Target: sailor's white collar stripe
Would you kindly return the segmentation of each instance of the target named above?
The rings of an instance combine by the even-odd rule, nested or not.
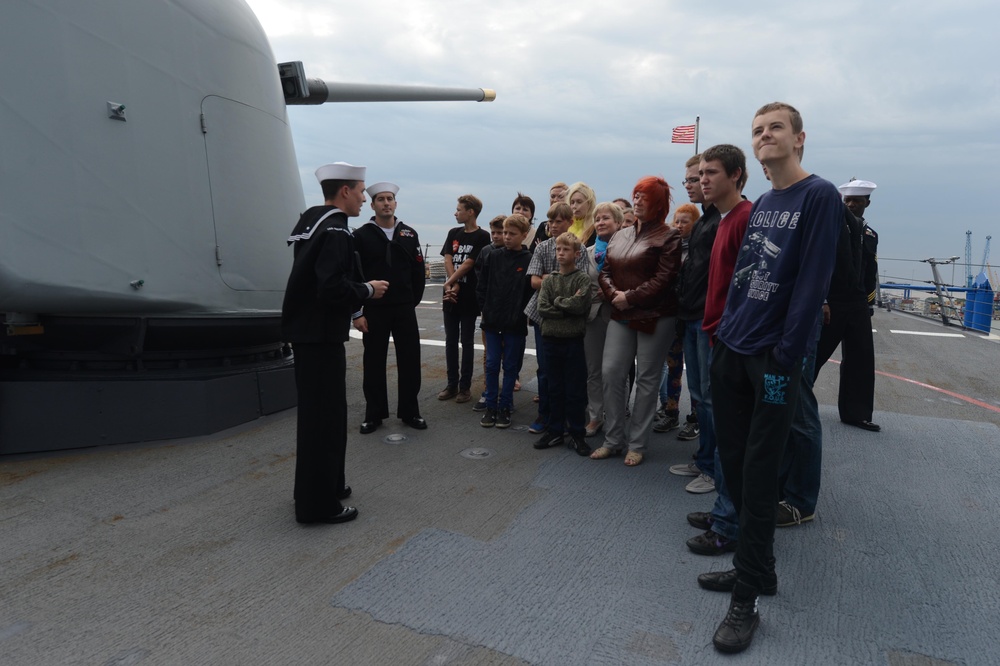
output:
[[[366,224],[374,225],[375,226],[379,226],[376,221],[375,217],[372,217]],[[398,218],[394,218],[395,222],[393,228],[394,229],[404,222]]]
[[[343,212],[338,208],[334,208],[323,215],[312,226],[307,227],[305,231],[299,234],[294,234],[289,237],[287,241],[289,243],[310,239],[311,237],[324,220],[336,213]],[[350,231],[337,227],[329,227],[328,230],[334,229],[335,230],[346,231],[350,236]]]

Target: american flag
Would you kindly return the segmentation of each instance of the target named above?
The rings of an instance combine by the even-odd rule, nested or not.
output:
[[[672,131],[671,143],[688,144],[693,144],[695,141],[695,135],[696,125],[688,125],[686,126],[682,126],[674,127]]]

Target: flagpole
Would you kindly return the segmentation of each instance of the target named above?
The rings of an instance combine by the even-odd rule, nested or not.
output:
[[[696,116],[695,135],[695,147],[694,154],[698,155],[698,149],[700,120],[700,116]]]

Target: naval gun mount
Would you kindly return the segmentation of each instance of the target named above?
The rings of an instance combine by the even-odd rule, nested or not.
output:
[[[278,68],[286,105],[317,105],[327,103],[366,102],[468,101],[491,102],[497,97],[493,89],[428,86],[403,86],[397,85],[330,82],[316,78],[306,78],[302,61],[279,63]]]
[[[27,453],[179,438],[208,434],[293,407],[296,403],[292,350],[280,338],[280,305],[284,287],[257,289],[241,286],[242,294],[230,299],[194,292],[159,301],[148,301],[144,308],[124,305],[59,275],[72,299],[55,297],[51,288],[34,286],[29,278],[0,295],[0,313],[6,326],[0,332],[0,454]],[[397,101],[492,101],[496,94],[490,89],[337,83],[305,78],[301,62],[277,65],[285,105]],[[250,249],[245,260],[277,264],[277,275],[287,276],[291,256],[284,243],[271,243],[263,257],[259,246]],[[293,176],[299,192],[287,197],[287,183],[283,187],[281,220],[290,224],[301,209],[288,208],[288,200],[301,200],[301,183]],[[257,233],[274,206],[255,219],[241,221],[245,232]],[[294,155],[289,136],[276,139],[286,154]],[[181,261],[172,270],[178,274],[190,269]],[[130,282],[136,293],[143,287],[142,279]],[[258,183],[273,178],[272,173],[259,175]],[[215,209],[214,227],[219,230],[219,212]],[[211,218],[193,224],[213,225]]]

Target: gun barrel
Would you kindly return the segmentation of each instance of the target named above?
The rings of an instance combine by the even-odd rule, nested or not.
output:
[[[314,105],[328,103],[367,102],[463,101],[492,102],[497,95],[492,89],[379,84],[347,83],[330,83],[321,79],[309,78],[307,81],[308,95],[301,98],[285,98],[288,105]]]

